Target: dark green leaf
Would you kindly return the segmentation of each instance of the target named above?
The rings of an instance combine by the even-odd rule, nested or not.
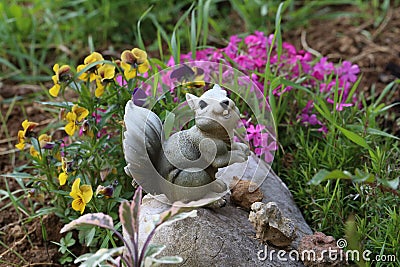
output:
[[[351,174],[346,171],[335,170],[333,171],[328,171],[324,169],[322,169],[316,174],[314,176],[308,183],[310,184],[317,185],[324,181],[331,179],[350,179],[352,178]]]

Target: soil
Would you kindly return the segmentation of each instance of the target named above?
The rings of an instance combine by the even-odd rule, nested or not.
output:
[[[293,44],[299,49],[307,50],[315,54],[320,54],[328,57],[330,61],[338,62],[346,59],[359,65],[363,76],[359,89],[359,93],[365,94],[369,99],[380,94],[385,86],[396,78],[400,77],[400,8],[391,8],[379,25],[374,25],[374,19],[362,19],[339,18],[331,20],[314,21],[306,28],[302,28],[283,33],[283,40]],[[26,215],[22,211],[17,211],[5,200],[0,203],[0,266],[61,266],[58,262],[60,255],[57,251],[58,247],[49,241],[59,242],[61,236],[59,232],[62,226],[57,217],[53,215],[42,218],[42,223],[47,232],[47,241],[42,240],[42,227],[39,220],[26,222]],[[54,120],[52,115],[43,111],[43,107],[33,102],[28,103],[25,98],[37,97],[37,92],[41,91],[43,87],[28,85],[12,85],[5,81],[0,86],[0,103],[1,113],[7,124],[7,130],[0,127],[0,174],[12,172],[15,167],[25,164],[15,149],[17,132],[21,127],[22,120],[26,117],[33,121],[41,122],[41,128]],[[389,132],[399,135],[399,117],[400,111],[398,107],[392,111],[390,116],[385,117],[384,125]],[[6,191],[6,181],[10,191],[16,191],[19,187],[15,180],[7,178],[0,178],[0,188]],[[398,90],[389,96],[387,103],[400,102],[400,95]],[[14,96],[21,96],[28,105],[23,106],[20,102],[10,103]],[[375,86],[375,90],[370,89]],[[0,194],[0,198],[4,196]]]

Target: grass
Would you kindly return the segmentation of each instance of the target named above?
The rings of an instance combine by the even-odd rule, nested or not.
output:
[[[267,4],[257,1],[222,1],[200,0],[194,5],[191,1],[151,2],[155,5],[150,10],[147,4],[136,2],[133,8],[128,0],[76,1],[25,1],[10,0],[0,4],[0,32],[2,36],[0,56],[1,70],[0,79],[8,83],[15,82],[42,83],[49,80],[52,73],[51,66],[57,62],[78,61],[91,50],[106,50],[112,56],[123,47],[130,47],[134,44],[147,49],[160,59],[158,63],[164,64],[171,54],[177,63],[181,53],[191,51],[194,55],[196,50],[211,45],[222,45],[230,35],[261,30],[269,33],[280,27],[285,30],[307,25],[311,19],[329,19],[344,15],[363,19],[363,12],[336,13],[332,11],[332,4],[348,4],[365,11],[373,7],[373,16],[376,27],[382,22],[390,6],[390,1],[306,1],[300,6],[297,1],[287,1],[282,7],[282,18],[274,20],[280,4],[276,1],[271,1]],[[400,170],[396,164],[400,159],[399,141],[379,129],[382,121],[391,107],[384,104],[398,86],[394,83],[387,87],[379,98],[368,99],[371,104],[367,105],[364,98],[362,110],[354,106],[343,113],[326,113],[322,102],[314,95],[314,99],[320,106],[320,111],[329,123],[329,131],[325,139],[318,133],[291,123],[296,118],[290,118],[278,108],[291,108],[287,98],[302,101],[304,93],[295,93],[277,101],[275,115],[278,122],[279,140],[283,148],[277,153],[273,168],[289,187],[306,220],[315,231],[321,231],[336,238],[354,239],[361,250],[372,250],[374,255],[396,255],[397,262],[392,264],[400,264],[400,242],[399,189],[390,189],[390,183],[400,176]],[[376,178],[373,182],[359,182],[349,179],[333,179],[310,185],[310,180],[322,169],[347,171],[354,174],[357,169]],[[11,201],[5,208],[13,206],[19,212],[33,217],[29,208],[19,203],[22,193],[27,190],[22,182],[20,191],[12,192],[8,189],[0,191],[1,201]],[[6,123],[15,105],[28,105],[30,101],[13,98],[2,101],[10,105],[7,112],[0,117],[2,128],[10,149],[15,145]],[[234,28],[226,22],[231,14],[243,20],[244,28]],[[351,235],[345,230],[354,222],[354,231]],[[40,93],[33,98],[42,98]],[[173,18],[169,14],[180,14]],[[370,263],[359,263],[370,267]]]

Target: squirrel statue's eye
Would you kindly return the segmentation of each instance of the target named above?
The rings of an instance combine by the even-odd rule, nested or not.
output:
[[[203,109],[209,105],[205,102],[206,101],[201,100],[200,99],[199,104],[200,109]]]
[[[220,102],[220,105],[225,109],[227,109],[229,105],[229,100],[225,100],[225,101]]]

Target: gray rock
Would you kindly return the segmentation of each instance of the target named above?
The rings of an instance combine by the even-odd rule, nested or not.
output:
[[[228,200],[227,205],[219,209],[198,208],[198,217],[191,218],[160,228],[153,238],[152,243],[167,245],[162,255],[180,255],[184,260],[180,266],[304,266],[301,261],[294,260],[289,254],[290,248],[286,252],[275,247],[260,242],[256,237],[256,231],[248,219],[249,213],[235,206]],[[218,178],[227,182],[242,172],[241,178],[260,182],[267,177],[260,187],[264,195],[263,203],[275,202],[283,216],[290,219],[295,230],[295,239],[291,245],[293,249],[297,248],[299,241],[303,235],[313,234],[310,227],[306,224],[289,191],[280,179],[273,172],[269,172],[269,168],[263,161],[259,162],[257,158],[252,156],[247,163],[234,164],[224,169],[220,170]],[[167,210],[169,206],[147,195],[143,200],[140,217],[141,222],[140,241],[142,245],[146,236],[143,225],[150,220],[152,216]]]
[[[296,227],[295,227],[293,222],[290,219],[283,216],[281,211],[278,207],[275,202],[268,202],[267,204],[259,202],[252,203],[249,219],[256,231],[256,237],[264,243],[268,242],[275,246],[282,247],[286,247],[290,245],[295,239],[297,235]]]

